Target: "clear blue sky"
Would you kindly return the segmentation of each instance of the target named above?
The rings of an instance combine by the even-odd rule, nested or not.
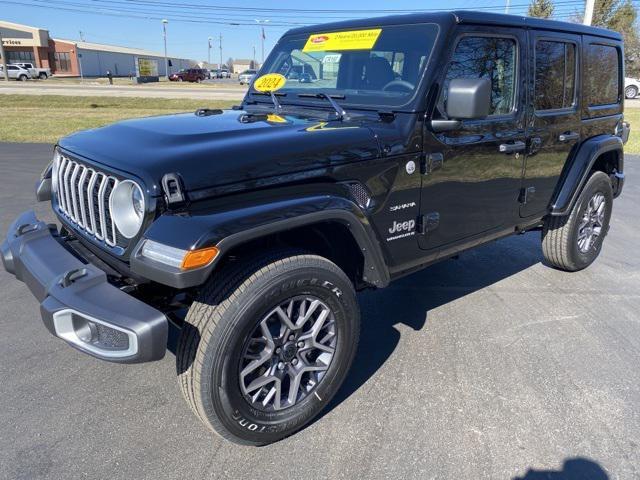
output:
[[[223,34],[223,58],[252,58],[254,44],[256,48],[256,58],[260,62],[260,27],[254,20],[270,20],[265,25],[266,38],[265,49],[267,53],[285,31],[299,24],[311,24],[343,19],[385,15],[381,10],[450,9],[461,8],[503,12],[506,0],[451,0],[446,2],[409,0],[325,0],[318,2],[283,0],[276,2],[249,0],[188,0],[182,1],[160,0],[0,0],[0,19],[49,29],[51,35],[58,38],[79,39],[79,30],[83,32],[86,41],[142,48],[159,52],[163,50],[161,18],[168,19],[168,49],[170,55],[206,61],[208,52],[208,37],[215,37],[214,46],[211,51],[212,63],[219,60],[217,36]],[[555,0],[558,19],[562,19],[583,7],[583,0]],[[511,13],[524,14],[529,0],[511,0]],[[318,10],[313,12],[292,10]]]

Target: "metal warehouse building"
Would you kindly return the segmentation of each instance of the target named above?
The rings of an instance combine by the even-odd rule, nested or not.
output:
[[[53,74],[60,76],[85,76],[90,77],[105,76],[108,69],[115,76],[130,76],[165,75],[165,62],[163,54],[140,49],[70,40],[51,38],[47,30],[39,28],[7,22],[0,20],[0,33],[7,58],[7,63],[20,62],[31,62],[42,68],[50,68]],[[197,65],[197,62],[193,60],[170,57],[169,73]]]

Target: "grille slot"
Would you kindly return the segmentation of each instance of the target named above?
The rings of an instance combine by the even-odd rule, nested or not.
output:
[[[76,226],[88,234],[112,247],[116,246],[118,238],[115,224],[112,220],[109,204],[110,194],[119,182],[116,178],[88,167],[65,156],[61,156],[59,161],[57,177],[57,197],[58,211]]]

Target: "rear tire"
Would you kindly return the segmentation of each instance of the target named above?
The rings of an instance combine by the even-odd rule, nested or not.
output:
[[[346,377],[356,351],[359,332],[359,310],[353,286],[342,270],[327,259],[314,255],[280,252],[246,261],[228,264],[217,272],[204,288],[188,312],[176,355],[179,384],[186,401],[204,424],[223,437],[236,443],[251,445],[262,445],[274,442],[292,434],[306,425],[328,404]]]
[[[625,90],[625,98],[629,99],[633,99],[637,97],[639,92],[639,91],[638,87],[631,85],[633,86],[628,86]]]
[[[28,78],[25,74],[19,76],[19,81],[25,82],[29,79]]]
[[[549,216],[545,219],[542,232],[542,250],[545,258],[549,264],[559,269],[567,271],[578,271],[587,267],[599,256],[605,236],[608,232],[610,219],[612,211],[613,195],[610,179],[604,172],[593,172],[568,216]]]
[[[48,77],[46,73],[42,72],[39,75],[39,79],[42,80],[46,80]]]

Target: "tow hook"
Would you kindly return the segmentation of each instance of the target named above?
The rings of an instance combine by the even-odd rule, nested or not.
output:
[[[67,288],[68,287],[81,278],[87,276],[88,272],[86,268],[81,268],[77,269],[73,269],[68,271],[63,275],[60,283],[63,288]]]
[[[38,224],[25,223],[25,224],[20,225],[16,230],[15,236],[18,237],[32,231],[34,231],[38,229]]]

